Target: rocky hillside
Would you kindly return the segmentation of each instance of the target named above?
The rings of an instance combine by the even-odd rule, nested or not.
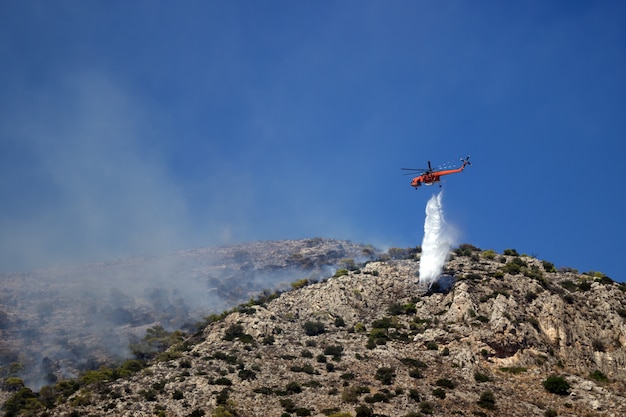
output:
[[[292,281],[305,278],[319,279],[333,273],[342,259],[365,260],[377,255],[372,247],[339,240],[314,238],[312,239],[254,242],[236,245],[188,250],[157,257],[124,259],[27,273],[0,274],[0,378],[17,375],[30,387],[35,389],[64,379],[77,377],[80,372],[132,357],[129,345],[143,337],[148,329],[157,325],[169,331],[180,329],[195,330],[195,324],[211,313],[218,313],[255,297],[264,290],[289,289]]]
[[[17,393],[5,405],[6,415],[27,414],[57,416],[309,416],[454,416],[626,416],[626,286],[600,274],[583,275],[567,270],[556,271],[552,264],[511,252],[503,256],[466,245],[448,262],[444,277],[429,290],[416,282],[420,256],[406,252],[407,259],[376,261],[337,271],[334,277],[315,283],[302,282],[291,292],[268,294],[223,314],[211,317],[201,331],[181,340],[146,366],[135,360],[116,368],[87,373],[79,380],[60,382],[35,394],[18,385],[13,388]]]

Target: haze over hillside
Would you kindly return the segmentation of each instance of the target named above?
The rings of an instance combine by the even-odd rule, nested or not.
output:
[[[259,415],[410,416],[428,415],[587,416],[620,416],[626,414],[626,309],[626,286],[600,274],[586,275],[508,250],[504,255],[466,245],[457,248],[443,270],[446,280],[438,280],[429,290],[417,282],[421,254],[416,249],[394,249],[371,260],[373,248],[336,241],[253,242],[250,247],[278,255],[282,262],[257,261],[251,249],[243,264],[279,271],[292,263],[321,265],[332,258],[319,249],[342,246],[345,252],[368,254],[367,259],[343,261],[344,267],[310,279],[291,280],[288,292],[262,293],[254,300],[206,320],[199,331],[191,330],[187,335],[149,330],[150,341],[167,339],[170,348],[146,361],[133,361],[87,373],[72,381],[58,381],[35,393],[13,380],[6,393],[5,415],[85,415],[255,416]]]
[[[350,258],[360,261],[371,258],[376,252],[372,247],[339,240],[315,238],[311,239],[257,242],[176,252],[166,256],[123,259],[64,268],[41,270],[30,273],[0,274],[0,369],[4,374],[16,373],[30,386],[36,388],[66,378],[78,376],[79,372],[132,357],[130,343],[142,338],[148,328],[157,325],[168,331],[181,329],[192,332],[196,323],[211,313],[218,313],[256,296],[263,291],[287,290],[293,280],[305,278],[313,280],[331,275],[342,259]]]

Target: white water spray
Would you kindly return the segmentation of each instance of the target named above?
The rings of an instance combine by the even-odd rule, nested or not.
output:
[[[454,232],[452,228],[447,225],[444,218],[442,204],[442,191],[438,194],[432,196],[428,202],[426,208],[426,217],[424,227],[424,235],[422,245],[422,251],[419,268],[419,282],[429,287],[440,277],[445,263],[448,259],[454,239]]]

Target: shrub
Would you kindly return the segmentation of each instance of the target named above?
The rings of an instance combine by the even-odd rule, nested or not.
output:
[[[608,377],[599,370],[596,370],[589,374],[589,376],[590,378],[595,380],[599,382],[608,382]]]
[[[502,268],[502,271],[511,275],[516,275],[520,273],[521,271],[521,266],[515,263],[511,262],[507,262]]]
[[[495,397],[492,391],[485,391],[483,392],[482,392],[479,399],[477,403],[480,407],[491,410],[495,409]]]
[[[309,280],[306,278],[298,280],[297,280],[293,282],[290,284],[293,289],[299,289],[304,287],[310,284]]]
[[[382,392],[378,392],[371,396],[366,396],[364,399],[366,403],[387,402],[389,401],[389,397],[384,393]]]
[[[214,381],[214,384],[219,385],[230,386],[232,385],[232,381],[229,379],[225,377],[221,377]]]
[[[379,380],[382,384],[387,385],[391,385],[393,382],[396,376],[395,371],[395,369],[391,367],[380,367],[382,368],[378,368],[375,375],[375,379]]]
[[[284,410],[289,413],[293,413],[295,410],[295,404],[293,400],[289,398],[284,398],[286,399],[280,399],[280,403]]]
[[[495,259],[496,255],[495,251],[490,249],[488,250],[484,250],[480,255],[486,259],[490,259],[491,260]]]
[[[256,374],[254,371],[245,369],[243,369],[239,371],[238,376],[241,380],[251,380],[256,379]]]
[[[346,324],[343,318],[339,316],[335,318],[334,325],[337,327],[345,327],[346,325]]]
[[[254,387],[253,392],[265,395],[269,395],[273,394],[273,392],[272,388],[264,386],[256,388],[255,389]]]
[[[570,385],[564,378],[556,375],[550,375],[543,383],[544,388],[548,391],[555,394],[564,396],[569,394]]]
[[[427,401],[423,401],[419,403],[419,405],[420,411],[424,414],[432,414],[433,412],[433,404]]]
[[[232,324],[226,329],[224,337],[224,340],[229,341],[231,341],[243,335],[244,335],[244,330],[242,325],[240,324]]]
[[[595,352],[605,352],[606,350],[606,348],[604,344],[601,340],[597,339],[596,339],[592,341],[592,346]]]
[[[350,272],[346,269],[343,268],[339,269],[338,269],[333,276],[334,277],[339,277],[350,274],[348,273]]]
[[[356,417],[373,417],[374,415],[373,409],[363,404],[362,404],[355,408],[356,413]]]
[[[292,381],[293,382],[289,382],[286,386],[286,389],[287,393],[291,394],[300,393],[302,390],[301,386],[298,382]]]
[[[549,409],[545,411],[544,414],[545,417],[556,417],[558,416],[558,412],[557,411],[552,409]]]
[[[426,348],[429,350],[438,350],[438,344],[434,341],[429,341],[428,343],[427,341]]]
[[[488,376],[479,372],[475,372],[474,375],[474,379],[478,382],[487,382],[491,381],[491,378]]]
[[[314,336],[325,333],[325,327],[323,323],[319,321],[314,322],[310,321],[306,321],[303,327],[305,331],[305,333],[309,336]]]
[[[504,255],[511,256],[519,256],[519,253],[514,249],[505,249],[503,252]]]
[[[554,273],[552,272],[557,272],[557,271],[553,263],[543,260],[542,263],[543,268],[545,272]]]
[[[359,396],[361,393],[357,387],[351,386],[353,387],[347,387],[343,390],[342,395],[342,401],[345,402],[350,403],[354,403],[358,402]]]
[[[535,292],[531,291],[527,291],[525,295],[525,299],[528,303],[532,303],[538,296]]]
[[[527,368],[523,367],[502,367],[501,366],[500,371],[514,374],[519,374],[525,372],[527,372]]]
[[[445,399],[446,397],[446,391],[441,388],[437,388],[432,391],[433,396],[434,396],[441,399]]]
[[[437,386],[452,389],[454,389],[456,385],[450,380],[448,379],[443,378],[437,380],[436,383]]]
[[[334,356],[333,357],[334,359],[338,361],[341,357],[343,351],[343,347],[340,345],[330,345],[332,346],[327,346],[324,350],[324,355]]]

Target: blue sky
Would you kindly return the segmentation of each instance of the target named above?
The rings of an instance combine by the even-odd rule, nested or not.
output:
[[[425,204],[436,188],[413,190],[399,168],[452,163],[471,153],[473,166],[445,180],[443,200],[447,219],[460,233],[459,241],[498,251],[509,248],[582,271],[599,270],[620,281],[626,279],[622,269],[626,204],[623,182],[626,171],[626,3],[619,1],[500,2],[496,1],[180,1],[77,1],[0,1],[0,271],[23,270],[44,266],[245,241],[322,236],[371,243],[382,248],[421,245]]]

